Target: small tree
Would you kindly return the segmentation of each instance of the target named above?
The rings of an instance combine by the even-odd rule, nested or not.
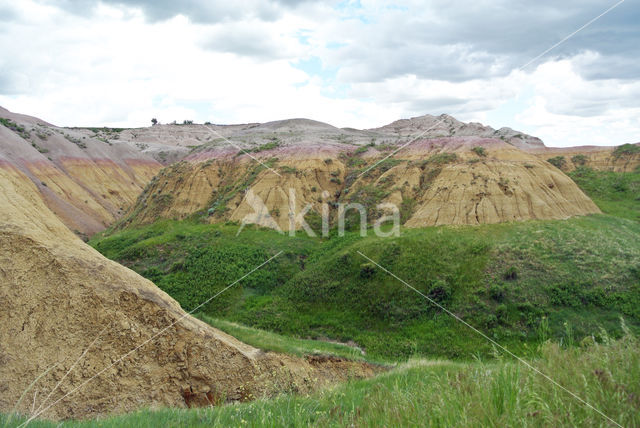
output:
[[[158,122],[156,118],[152,118],[151,121],[152,125],[156,125]]]

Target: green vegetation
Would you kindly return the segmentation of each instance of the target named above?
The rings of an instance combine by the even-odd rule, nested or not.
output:
[[[65,133],[61,134],[70,142],[76,145],[82,149],[86,149],[87,147],[86,143],[81,140],[78,138]]]
[[[455,162],[459,159],[455,153],[443,152],[432,156],[424,162],[433,164],[442,165]],[[473,149],[479,148],[485,150],[481,147],[477,147]]]
[[[209,204],[208,215],[213,215],[222,216],[228,209],[227,204],[240,192],[242,192],[249,188],[263,170],[267,168],[272,168],[276,163],[276,158],[271,158],[264,161],[260,164],[255,164],[246,171],[243,175],[236,179],[231,176],[226,176],[220,184],[219,188],[215,190]],[[193,217],[198,217],[200,213],[195,213]],[[294,168],[290,171],[283,171],[286,172],[298,171]]]
[[[354,341],[371,356],[388,359],[419,355],[466,359],[491,353],[491,345],[380,269],[371,270],[358,250],[496,339],[524,353],[530,353],[542,339],[563,337],[568,321],[577,340],[603,327],[614,335],[620,334],[616,320],[623,314],[634,330],[640,325],[640,223],[614,217],[599,215],[560,221],[537,221],[474,227],[405,229],[399,238],[362,237],[350,231],[342,238],[317,239],[300,233],[293,238],[267,230],[246,227],[236,238],[237,226],[168,221],[91,240],[91,244],[108,257],[125,264],[152,280],[189,310],[277,252],[284,251],[274,261],[202,308],[205,314],[294,337],[307,338],[327,337],[341,342]],[[542,322],[548,323],[548,332],[540,333]]]
[[[579,154],[578,155],[574,155],[571,159],[572,163],[577,167],[586,165],[588,159],[585,155]]]
[[[632,144],[624,144],[622,145],[617,147],[613,152],[613,157],[618,158],[624,156],[631,156],[636,154],[640,154],[640,145]]]
[[[547,159],[548,162],[554,166],[559,169],[563,169],[566,165],[566,160],[564,156],[556,156],[551,158]]]
[[[280,171],[286,174],[295,174],[293,175],[300,173],[300,172],[301,171],[294,167],[283,165],[285,166],[280,166]]]
[[[44,154],[49,152],[49,150],[38,145],[34,142],[32,142],[31,145],[39,152]]]
[[[18,124],[7,118],[0,118],[0,124],[1,124],[7,128],[18,134],[24,139],[29,139],[31,136],[29,132],[23,126]]]
[[[640,171],[624,173],[613,172],[609,171],[598,171],[585,167],[580,167],[568,174],[581,188],[598,206],[605,213],[638,221],[640,221]]]
[[[197,314],[198,318],[248,344],[261,349],[276,352],[284,353],[299,356],[321,354],[347,358],[351,360],[364,360],[362,351],[354,346],[326,341],[298,339],[246,326],[236,323],[210,317],[203,314]]]
[[[256,153],[260,152],[274,149],[281,146],[281,142],[277,137],[273,137],[270,139],[272,140],[267,143],[261,145],[252,149],[246,151],[251,153]],[[244,153],[245,151],[241,151],[240,154]]]
[[[471,150],[479,156],[481,157],[485,157],[487,154],[487,152],[485,148],[480,146],[475,146],[477,147],[473,147]]]
[[[29,425],[36,428],[71,427],[91,427],[221,426],[285,426],[296,427],[319,426],[431,426],[435,427],[450,426],[462,427],[475,426],[610,426],[608,420],[521,363],[503,360],[462,363],[413,359],[395,369],[372,379],[351,382],[306,396],[284,394],[274,399],[203,409],[174,409],[144,410],[130,414],[89,421],[65,421],[60,424],[46,421],[34,421]],[[601,344],[591,341],[580,348],[565,348],[553,343],[545,343],[540,350],[541,357],[531,364],[622,426],[638,426],[640,422],[640,342],[629,333],[619,340],[611,341],[605,334],[599,337]],[[14,418],[9,426],[17,426],[25,418]],[[6,416],[0,416],[0,424],[5,425]]]

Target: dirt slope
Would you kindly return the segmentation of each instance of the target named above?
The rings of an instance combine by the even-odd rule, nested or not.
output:
[[[181,162],[163,170],[150,183],[120,225],[150,223],[159,218],[181,219],[194,215],[207,217],[211,222],[228,221],[247,221],[285,230],[289,228],[291,206],[297,214],[309,203],[312,207],[312,216],[318,216],[326,203],[335,224],[339,204],[357,202],[366,205],[370,221],[384,213],[375,207],[382,203],[393,203],[400,209],[404,226],[413,227],[447,224],[473,224],[538,219],[559,219],[600,212],[594,203],[561,171],[532,152],[545,149],[541,140],[505,129],[496,131],[478,124],[464,124],[448,116],[426,116],[392,123],[384,127],[370,130],[338,129],[329,125],[302,119],[273,122],[243,129],[230,136],[234,145],[221,139],[209,142],[197,148]],[[408,141],[426,130],[434,135],[449,132],[458,136],[420,138],[389,159],[383,160]],[[263,211],[256,213],[256,200],[264,204]],[[259,164],[256,159],[274,169],[276,173]],[[300,229],[301,223],[296,221],[294,226]]]
[[[91,234],[103,229],[121,215],[136,198],[146,184],[162,168],[159,163],[125,143],[102,141],[93,131],[59,128],[33,117],[12,113],[0,107],[0,162],[11,165],[23,172],[24,177],[36,185],[51,210],[55,212],[69,228],[83,234]]]
[[[31,413],[34,401],[36,410],[56,384],[62,382],[47,403],[52,403],[107,367],[101,375],[76,394],[69,395],[43,415],[50,418],[83,418],[153,406],[192,406],[248,399],[284,391],[306,392],[350,376],[360,377],[372,375],[379,368],[337,359],[301,359],[273,353],[266,353],[245,344],[191,317],[187,317],[176,302],[150,282],[124,267],[106,259],[71,233],[45,205],[36,186],[16,168],[6,164],[0,168],[0,331],[0,412],[10,412],[27,386],[40,374],[54,365],[59,364],[39,381],[18,406],[20,413]],[[120,362],[110,367],[121,356],[166,329],[166,331]],[[65,374],[94,340],[95,344],[65,379]]]

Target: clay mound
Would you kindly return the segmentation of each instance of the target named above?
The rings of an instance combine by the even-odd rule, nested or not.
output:
[[[327,137],[325,145],[315,142],[315,134],[312,139],[277,147],[251,154],[278,172],[270,171],[245,154],[222,149],[202,151],[180,163],[164,170],[150,183],[120,226],[149,223],[161,218],[183,219],[197,213],[213,222],[227,221],[254,222],[264,226],[288,230],[290,219],[288,214],[291,206],[297,214],[309,203],[316,216],[322,211],[325,202],[335,222],[338,204],[356,202],[366,204],[370,222],[382,214],[376,207],[379,203],[393,203],[402,211],[402,222],[407,228],[446,224],[478,224],[535,219],[563,219],[573,216],[601,212],[568,176],[547,162],[500,139],[469,136],[423,139],[408,146],[395,156],[380,163],[396,146],[386,144],[361,146],[347,142],[337,143]],[[256,212],[256,200],[265,205],[262,215]]]
[[[30,383],[51,368],[17,406],[19,412],[33,415],[33,410],[57,403],[40,416],[50,418],[83,418],[130,411],[144,407],[203,406],[238,400],[246,400],[283,391],[305,392],[351,376],[360,377],[373,375],[379,368],[330,357],[327,362],[263,352],[245,344],[185,314],[176,302],[146,279],[114,262],[107,260],[72,234],[45,205],[36,186],[15,167],[0,167],[0,325],[0,412],[10,413]],[[98,373],[99,375],[76,393],[71,392]],[[138,350],[129,354],[120,362],[120,357],[139,346]],[[43,402],[52,390],[50,399]]]
[[[105,228],[121,215],[135,200],[146,184],[162,168],[159,163],[125,143],[109,141],[91,130],[59,128],[33,117],[11,113],[7,109],[0,109],[0,163],[12,165],[23,173],[24,177],[36,185],[48,205],[63,221],[69,228],[82,234],[92,234]]]

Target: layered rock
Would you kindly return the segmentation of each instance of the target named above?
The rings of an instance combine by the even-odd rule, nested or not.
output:
[[[359,202],[365,205],[371,221],[383,213],[375,206],[385,203],[395,204],[402,213],[402,222],[407,228],[446,224],[475,224],[536,219],[559,219],[600,212],[594,203],[562,172],[549,163],[501,138],[486,138],[474,136],[422,138],[396,152],[401,145],[388,143],[390,136],[384,132],[345,130],[314,124],[311,130],[307,122],[289,122],[262,125],[238,137],[235,144],[244,145],[247,151],[241,151],[224,141],[204,146],[178,164],[164,170],[149,184],[122,225],[154,222],[158,218],[182,219],[195,214],[213,222],[224,221],[255,222],[264,226],[288,229],[290,222],[289,212],[300,213],[308,203],[317,216],[327,206],[335,224],[339,204]],[[256,201],[264,205],[263,216],[256,212]],[[297,229],[302,222],[294,222]]]
[[[92,234],[105,228],[121,215],[137,197],[148,181],[160,170],[161,166],[157,161],[124,143],[107,141],[92,130],[59,128],[33,117],[12,113],[0,107],[0,163],[13,166],[22,172],[24,177],[36,185],[49,207],[55,212],[70,229],[82,234]]]

